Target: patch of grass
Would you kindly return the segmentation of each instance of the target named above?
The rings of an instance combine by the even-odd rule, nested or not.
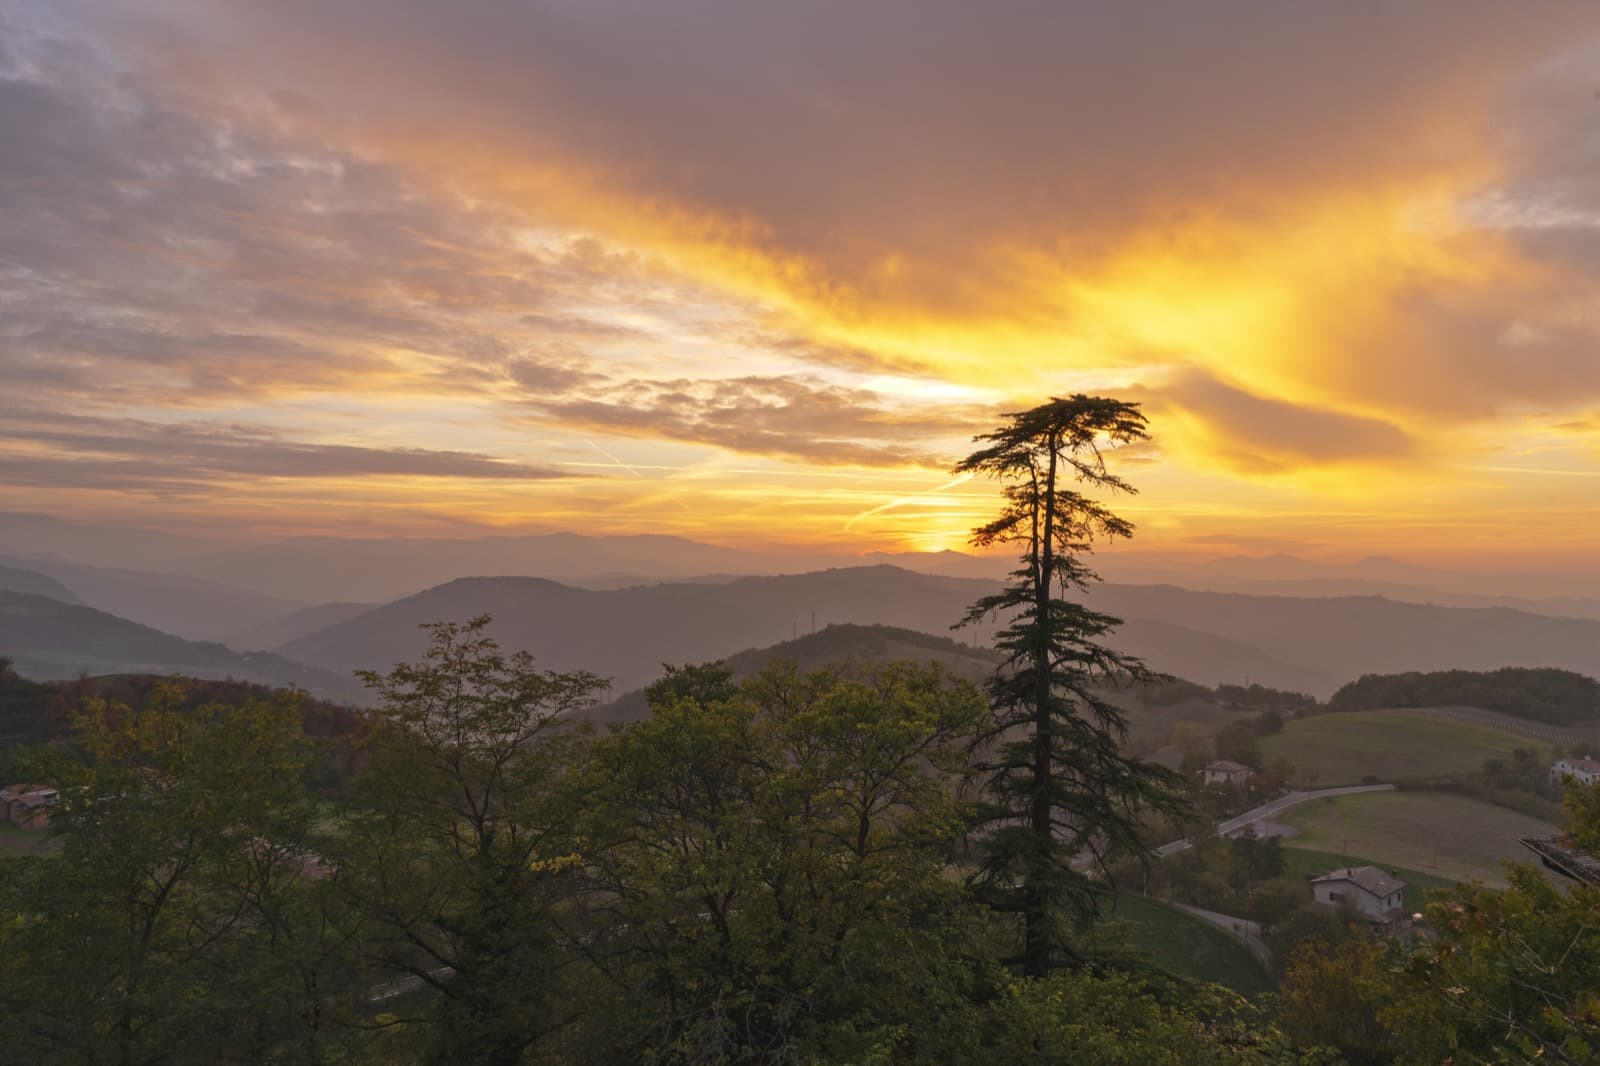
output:
[[[1361,856],[1374,865],[1400,868],[1447,881],[1479,880],[1491,886],[1505,885],[1502,860],[1529,861],[1530,855],[1518,844],[1518,837],[1550,835],[1558,831],[1553,824],[1458,794],[1430,791],[1369,792],[1317,800],[1284,813],[1280,819],[1301,831],[1292,841],[1293,848],[1325,853],[1339,859],[1334,866],[1362,864],[1354,859],[1342,861],[1343,855]]]
[[[1244,945],[1209,923],[1147,897],[1123,895],[1117,898],[1114,911],[1108,913],[1109,919],[1126,924],[1131,945],[1163,969],[1178,976],[1223,985],[1251,997],[1270,990],[1272,985],[1267,974]]]
[[[1539,741],[1484,725],[1400,710],[1327,714],[1293,720],[1280,733],[1262,738],[1262,753],[1268,762],[1280,754],[1295,766],[1295,784],[1323,787],[1359,783],[1368,776],[1393,781],[1479,771],[1486,759],[1506,757],[1515,749],[1540,747]]]

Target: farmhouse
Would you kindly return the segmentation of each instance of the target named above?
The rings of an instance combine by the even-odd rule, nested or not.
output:
[[[1550,777],[1553,783],[1560,784],[1564,778],[1570,777],[1582,784],[1591,784],[1600,778],[1600,760],[1588,758],[1563,758],[1555,762],[1550,769]]]
[[[1401,915],[1405,882],[1373,866],[1337,869],[1312,879],[1315,902],[1330,906],[1350,905],[1371,921],[1387,921]]]
[[[1250,767],[1230,760],[1219,760],[1208,763],[1202,771],[1204,785],[1227,785],[1242,786],[1247,782],[1253,772]]]
[[[56,789],[41,785],[21,784],[10,786],[0,791],[0,813],[5,820],[27,829],[44,829],[48,824],[48,809],[55,805],[59,797]]]

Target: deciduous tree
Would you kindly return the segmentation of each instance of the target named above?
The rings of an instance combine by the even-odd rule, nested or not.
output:
[[[592,1039],[611,1041],[586,1053],[596,1060],[683,1062],[868,1061],[929,1043],[919,1020],[956,1011],[981,948],[975,938],[982,914],[945,870],[967,815],[957,790],[966,770],[966,748],[985,711],[978,691],[935,667],[904,663],[802,673],[780,662],[734,689],[723,675],[702,669],[675,671],[653,690],[653,715],[594,745],[592,835],[621,841],[608,858],[613,915],[595,949],[620,1004],[614,1028],[593,1030]]]
[[[166,683],[139,709],[91,698],[72,721],[73,746],[44,753],[33,761],[33,771],[59,787],[62,799],[51,815],[59,852],[0,865],[4,918],[0,926],[0,1056],[14,1061],[115,1063],[320,1062],[330,1042],[321,1007],[348,976],[325,933],[313,895],[317,859],[311,848],[314,809],[304,784],[310,758],[294,699],[185,709],[180,687]]]
[[[604,683],[592,674],[540,671],[525,652],[506,656],[484,631],[490,619],[481,616],[465,624],[433,624],[431,646],[421,661],[362,676],[383,700],[370,742],[369,763],[358,783],[359,802],[341,832],[339,884],[371,964],[381,976],[410,978],[421,994],[398,998],[387,1020],[406,1027],[401,1039],[436,1062],[514,1065],[538,1042],[574,1022],[582,1005],[563,993],[563,977],[578,956],[566,947],[586,894],[583,845],[574,832],[579,798],[570,787],[583,739],[571,713],[589,705]]]

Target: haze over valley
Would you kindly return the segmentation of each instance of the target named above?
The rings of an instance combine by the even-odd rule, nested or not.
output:
[[[44,1066],[612,1066],[965,1066],[970,1063],[1394,1066],[1600,1062],[1600,3],[1590,0],[1081,0],[729,3],[724,0],[0,0],[0,1060]]]

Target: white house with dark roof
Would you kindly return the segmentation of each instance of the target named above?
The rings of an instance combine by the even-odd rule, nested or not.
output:
[[[1553,783],[1560,784],[1567,776],[1583,784],[1591,784],[1600,779],[1600,760],[1588,758],[1563,758],[1553,763],[1550,769],[1550,776]]]
[[[1242,786],[1247,783],[1253,772],[1249,766],[1230,760],[1216,760],[1205,765],[1202,771],[1203,782],[1207,785],[1225,785]]]
[[[1375,866],[1336,869],[1311,880],[1315,902],[1330,906],[1349,905],[1371,920],[1386,921],[1403,913],[1403,895],[1407,883]]]

